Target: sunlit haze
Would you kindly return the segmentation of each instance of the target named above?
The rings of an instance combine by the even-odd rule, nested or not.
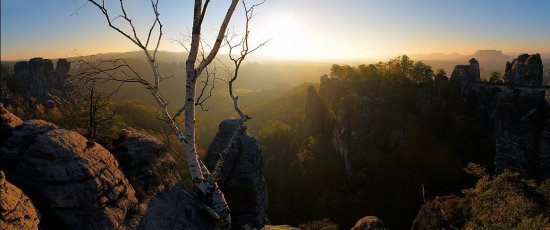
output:
[[[268,45],[258,51],[256,55],[269,58],[307,60],[350,60],[371,59],[405,54],[427,54],[436,52],[469,54],[481,49],[497,49],[506,53],[533,52],[550,53],[550,1],[519,2],[515,1],[432,1],[428,0],[410,1],[374,1],[352,0],[348,1],[330,0],[325,1],[303,0],[270,0],[258,10],[251,27],[252,39],[256,44],[268,40]],[[95,7],[88,5],[75,12],[86,1],[82,0],[1,0],[1,60],[27,59],[36,56],[53,58],[100,53],[138,50],[132,44],[117,33],[108,28],[102,15]],[[174,41],[190,31],[192,16],[192,4],[187,1],[160,1],[160,11],[165,30],[160,50],[169,51],[186,51]],[[139,26],[139,34],[146,35],[147,25],[153,21],[149,1],[128,1],[128,12]],[[213,1],[204,26],[204,37],[211,42],[229,1]],[[243,14],[241,6],[232,20],[231,32],[242,33]],[[118,5],[113,3],[112,7],[115,12]]]

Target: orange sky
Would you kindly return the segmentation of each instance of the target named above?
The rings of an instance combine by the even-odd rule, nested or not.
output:
[[[390,1],[351,0],[345,2],[334,0],[323,1],[305,0],[271,0],[259,9],[252,27],[252,39],[257,43],[270,39],[268,45],[260,50],[257,55],[280,59],[321,60],[349,60],[370,59],[407,54],[424,54],[436,52],[470,54],[480,49],[497,49],[508,53],[529,52],[550,52],[550,23],[544,23],[550,21],[550,1],[536,1],[524,3],[490,0],[481,2],[472,0],[458,2],[421,0],[413,1],[398,0]],[[1,60],[25,59],[37,56],[50,58],[92,54],[100,52],[119,52],[137,50],[133,45],[108,27],[98,10],[92,6],[83,7],[77,16],[71,14],[85,1],[65,1],[61,0],[37,1],[1,0]],[[191,7],[187,2],[161,1],[160,5],[161,19],[164,23],[164,38],[159,49],[167,51],[185,51],[174,40],[179,38],[179,33],[186,33],[191,23]],[[203,36],[211,41],[227,6],[227,2],[213,2],[205,22]],[[145,34],[151,18],[150,6],[146,2],[128,1],[128,10],[139,26],[139,33]],[[242,27],[243,15],[240,9],[233,19],[232,28],[239,33]],[[517,12],[529,12],[525,17],[515,17]],[[473,4],[465,12],[463,5]],[[116,13],[116,3],[112,9]]]

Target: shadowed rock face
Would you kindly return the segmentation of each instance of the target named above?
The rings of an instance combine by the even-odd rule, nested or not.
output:
[[[456,65],[452,73],[451,77],[456,77],[460,79],[461,81],[461,88],[463,93],[469,92],[471,88],[471,83],[474,82],[479,82],[480,80],[480,72],[479,63],[475,58],[471,58],[469,62],[471,64],[467,65]]]
[[[494,115],[495,125],[494,129],[495,133],[496,154],[495,159],[495,168],[497,173],[501,172],[506,169],[510,169],[529,177],[543,179],[550,178],[550,151],[548,151],[550,143],[550,139],[548,135],[550,117],[548,105],[546,103],[543,96],[537,95],[519,95],[509,94],[502,97],[496,104]]]
[[[149,135],[123,129],[119,134],[119,138],[115,141],[113,153],[116,157],[124,174],[136,192],[136,197],[138,200],[138,209],[136,213],[131,213],[124,221],[123,226],[131,229],[136,228],[148,207],[150,199],[161,191],[173,186],[181,179],[176,169],[175,160],[168,154],[165,145],[159,140]]]
[[[229,152],[227,153],[223,171],[221,176],[222,180],[218,183],[226,198],[231,211],[232,223],[234,229],[240,229],[244,226],[256,228],[260,228],[268,223],[266,215],[267,203],[267,189],[263,175],[263,157],[259,141],[255,138],[250,136],[246,133],[246,128],[244,128],[236,139]],[[213,169],[220,154],[226,146],[230,138],[238,124],[237,120],[225,120],[219,126],[219,130],[208,150],[205,160],[205,164],[211,169]]]
[[[186,191],[183,183],[179,183],[174,186],[169,187],[160,192],[151,200],[148,208],[141,219],[137,228],[146,230],[167,229],[211,230],[216,229],[214,218],[207,213],[204,204],[199,203],[198,198],[193,196]]]
[[[11,82],[11,90],[19,95],[26,97],[33,97],[44,103],[49,100],[46,96],[49,94],[61,97],[65,96],[66,86],[68,83],[67,78],[70,67],[70,63],[65,59],[60,59],[57,61],[55,70],[52,60],[40,58],[34,58],[27,61],[23,61],[17,62],[14,66],[14,74],[12,78],[7,79],[7,81]]]
[[[112,229],[118,227],[128,211],[136,205],[137,201],[134,195],[134,191],[118,167],[118,163],[112,155],[100,145],[89,141],[78,133],[58,128],[54,125],[43,121],[27,121],[18,128],[12,131],[12,135],[0,149],[0,159],[3,166],[9,161],[11,167],[8,175],[16,185],[24,190],[31,198],[43,215],[43,220],[44,227],[54,227],[77,229]]]
[[[0,171],[0,229],[26,229],[33,230],[38,229],[39,222],[38,213],[30,200],[21,190],[10,183],[6,180],[4,172]]]
[[[17,165],[25,153],[31,143],[35,140],[37,136],[42,135],[54,129],[58,128],[57,126],[51,123],[41,120],[29,120],[22,124],[16,128],[11,130],[10,135],[5,138],[0,147],[0,167],[8,173],[12,171]]]
[[[541,58],[539,54],[531,55],[526,54],[522,54],[512,61],[512,63],[508,62],[506,63],[506,67],[504,77],[505,82],[509,83],[513,85],[534,86],[538,86],[542,85],[543,73],[543,67]]]
[[[115,150],[113,152],[120,164],[121,169],[132,185],[136,192],[137,197],[141,203],[165,188],[176,184],[180,177],[176,170],[175,161],[168,153],[166,148],[160,140],[148,135],[127,130],[122,130],[116,144]]]
[[[31,120],[21,124],[7,121],[21,120],[6,110],[2,110],[2,124],[7,124],[8,134],[0,142],[0,169],[5,170],[10,180],[29,196],[30,200],[18,189],[7,183],[2,174],[0,186],[1,197],[0,204],[0,229],[91,229],[215,229],[215,219],[206,211],[208,208],[196,197],[186,191],[182,182],[178,183],[179,178],[174,165],[174,160],[168,155],[164,146],[159,140],[147,135],[125,130],[115,144],[115,153],[121,161],[121,167],[141,194],[139,201],[139,210],[134,190],[119,168],[119,164],[113,155],[99,144],[89,141],[76,132],[61,129],[55,125],[41,120]],[[38,227],[38,211],[33,211],[35,206],[42,213]]]
[[[385,229],[384,224],[382,221],[375,216],[367,216],[357,221],[357,222],[351,230],[383,230]]]
[[[11,132],[11,130],[18,126],[22,124],[23,122],[20,118],[11,113],[0,103],[0,138],[5,139]]]
[[[328,118],[328,111],[326,107],[313,86],[308,87],[308,92],[306,100],[305,110],[304,127],[305,138],[310,136],[325,135],[329,135]]]

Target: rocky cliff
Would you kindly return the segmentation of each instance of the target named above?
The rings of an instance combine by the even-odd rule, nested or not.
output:
[[[475,82],[479,82],[480,80],[480,71],[479,62],[474,58],[473,58],[469,60],[469,65],[457,65],[454,69],[451,76],[452,77],[460,79],[461,83],[462,83],[461,88],[462,92],[465,93],[471,91],[471,84],[469,83]]]
[[[13,79],[7,79],[7,81],[12,82],[12,90],[17,91],[18,94],[31,97],[41,98],[49,94],[60,96],[63,95],[63,92],[67,83],[68,73],[70,69],[70,63],[65,59],[59,59],[56,64],[56,68],[54,68],[52,60],[40,58],[34,58],[27,61],[23,61],[17,62],[14,66],[14,72]]]
[[[130,210],[137,204],[133,189],[119,168],[118,163],[110,153],[100,145],[90,141],[74,132],[58,128],[54,125],[43,121],[32,120],[24,123],[12,133],[0,150],[0,155],[10,155],[11,165],[7,167],[8,176],[30,196],[36,203],[39,210],[44,217],[42,221],[45,227],[62,226],[69,226],[82,229],[105,228],[117,228]]]
[[[509,83],[514,85],[535,86],[539,86],[542,84],[543,76],[543,67],[541,58],[539,54],[531,55],[523,54],[515,58],[511,63],[507,61],[504,76],[504,80]]]
[[[263,168],[263,156],[258,139],[247,134],[245,126],[241,131],[226,156],[221,177],[219,184],[226,198],[231,211],[233,229],[260,228],[269,223],[267,219],[267,189],[262,170]],[[221,153],[226,146],[231,136],[234,132],[238,124],[238,120],[225,120],[219,126],[218,132],[209,148],[205,159],[205,163],[209,169],[213,169]]]
[[[63,103],[69,99],[74,99],[69,96],[71,90],[69,77],[70,63],[65,59],[58,59],[54,69],[54,64],[52,60],[40,58],[34,58],[27,61],[22,61],[15,63],[13,73],[5,73],[3,77],[7,86],[7,91],[3,93],[1,98],[7,105],[14,108],[29,107],[34,109],[39,104],[43,105],[46,109],[60,108]],[[19,97],[24,100],[17,99]]]
[[[327,125],[317,125],[316,127],[331,127],[330,143],[342,158],[346,169],[348,197],[355,204],[361,203],[371,208],[360,208],[361,212],[377,215],[389,222],[402,222],[404,216],[397,216],[381,199],[399,201],[400,213],[405,214],[408,206],[414,214],[422,198],[419,192],[426,188],[428,197],[460,190],[468,179],[461,170],[469,161],[487,165],[492,170],[499,172],[510,169],[531,178],[540,179],[550,178],[548,126],[550,122],[550,115],[544,89],[538,86],[542,68],[536,55],[520,55],[508,69],[507,76],[517,76],[513,78],[506,77],[503,83],[481,82],[480,77],[480,63],[472,58],[467,65],[457,65],[449,79],[443,73],[425,82],[416,83],[407,75],[400,72],[401,65],[393,66],[397,61],[353,68],[347,67],[348,75],[322,76],[318,95],[332,118]],[[305,107],[318,104],[314,93],[310,93]],[[306,111],[307,123],[318,115]]]
[[[316,128],[333,125],[332,140],[336,149],[344,157],[348,175],[356,175],[366,164],[360,159],[365,152],[376,146],[404,153],[410,151],[410,147],[400,148],[412,144],[408,141],[411,121],[430,118],[432,122],[443,122],[442,124],[434,123],[430,125],[446,127],[447,131],[463,117],[471,120],[480,131],[493,136],[495,156],[494,161],[496,172],[500,172],[504,169],[512,169],[532,178],[549,178],[550,171],[548,147],[550,143],[548,137],[550,114],[544,91],[521,86],[541,86],[542,72],[543,67],[540,60],[540,55],[530,55],[524,54],[515,59],[512,63],[508,63],[503,84],[482,83],[480,79],[480,65],[476,59],[471,59],[468,65],[457,65],[454,70],[450,79],[440,76],[436,77],[430,84],[413,88],[405,85],[399,89],[404,98],[388,94],[375,93],[383,89],[369,90],[366,82],[345,80],[322,77],[319,94],[324,104],[335,117],[331,125],[316,125]],[[306,107],[317,104],[314,94],[310,93]],[[392,107],[391,103],[403,103],[397,107]],[[407,109],[407,106],[415,106],[414,110]],[[305,122],[310,122],[315,119],[309,119]]]
[[[6,180],[4,172],[0,170],[0,229],[22,229],[37,230],[39,225],[39,220],[38,213],[29,198],[18,188]]]
[[[40,120],[31,120],[23,122],[0,105],[0,125],[3,137],[0,141],[0,181],[0,229],[7,229],[189,229],[215,229],[217,223],[197,194],[187,191],[174,167],[174,162],[161,142],[150,136],[127,130],[123,130],[119,139],[113,143],[113,154],[99,144],[89,140],[77,133]],[[249,138],[243,137],[240,143],[254,147]],[[247,174],[251,172],[237,166],[234,172]],[[249,153],[258,153],[257,146]],[[242,157],[247,162],[254,158]],[[254,166],[261,167],[256,160]],[[247,156],[259,156],[252,154],[243,154]],[[248,151],[241,146],[240,151]],[[244,179],[236,175],[234,178]],[[265,219],[265,208],[263,214]]]
[[[309,86],[306,101],[305,107],[304,128],[304,138],[311,136],[327,136],[327,134],[330,134],[329,119],[329,112],[321,99],[317,93],[316,89],[312,86]]]

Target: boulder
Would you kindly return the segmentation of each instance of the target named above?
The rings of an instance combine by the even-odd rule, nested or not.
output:
[[[383,230],[385,229],[384,224],[382,221],[375,216],[367,216],[357,221],[357,222],[351,230]]]
[[[11,113],[4,107],[2,103],[0,103],[0,137],[3,141],[8,136],[11,131],[11,130],[20,125],[24,122],[18,117]]]
[[[28,197],[18,188],[6,180],[5,176],[3,171],[0,171],[0,229],[22,229],[37,230],[39,225],[39,214]]]
[[[43,227],[48,228],[95,229],[112,229],[117,228],[125,217],[128,211],[134,208],[137,203],[133,189],[120,170],[118,163],[112,155],[100,145],[87,139],[75,132],[57,128],[55,125],[42,121],[26,121],[19,129],[13,131],[12,135],[0,150],[0,159],[3,165],[6,159],[11,160],[13,166],[8,175],[17,186],[23,189],[35,203],[43,216]]]
[[[232,223],[234,229],[240,229],[246,226],[254,228],[260,228],[268,223],[266,213],[268,199],[267,198],[267,189],[263,174],[263,157],[259,141],[246,133],[246,125],[241,131],[226,156],[221,177],[221,181],[217,183],[225,196],[231,211]],[[213,170],[220,154],[226,146],[231,136],[238,125],[238,120],[225,120],[219,126],[219,130],[208,150],[205,160],[206,166]]]
[[[140,203],[144,202],[157,193],[167,187],[173,186],[181,179],[176,169],[175,161],[172,156],[168,153],[167,149],[161,141],[149,135],[136,132],[124,129],[119,134],[119,139],[115,141],[115,146],[113,153],[117,158],[122,170],[132,185],[136,192],[136,196],[140,201]]]
[[[10,135],[1,143],[0,148],[0,168],[8,172],[12,171],[19,162],[26,152],[29,146],[36,138],[36,137],[44,134],[54,129],[58,128],[56,125],[42,120],[28,120],[11,131]]]
[[[216,229],[215,222],[215,218],[206,211],[208,208],[200,202],[198,198],[192,195],[186,191],[184,184],[180,182],[175,185],[165,189],[152,198],[146,211],[140,221],[137,229],[149,230],[164,229],[208,230]]]

